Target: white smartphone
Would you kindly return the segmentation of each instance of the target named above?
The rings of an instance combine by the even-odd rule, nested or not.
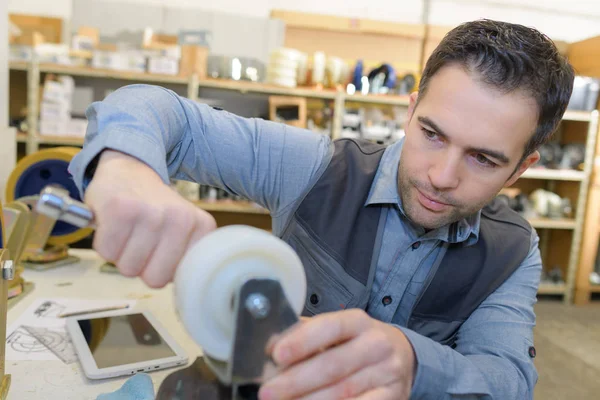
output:
[[[122,310],[76,316],[67,318],[67,329],[70,335],[84,372],[89,379],[100,379],[134,374],[138,372],[148,372],[187,364],[188,358],[184,351],[158,322],[149,311]]]

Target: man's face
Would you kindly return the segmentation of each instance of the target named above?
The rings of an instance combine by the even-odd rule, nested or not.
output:
[[[417,93],[411,96],[406,134],[399,167],[398,188],[405,213],[413,222],[427,229],[434,229],[459,220],[478,211],[494,198],[503,187],[512,185],[528,167],[539,159],[539,153],[535,153],[520,161],[526,144],[537,127],[537,107],[535,101],[521,93],[503,94],[476,80],[460,66],[450,65],[441,69],[431,78],[425,95],[416,107]]]

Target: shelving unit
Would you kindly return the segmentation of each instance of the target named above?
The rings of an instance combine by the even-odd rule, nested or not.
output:
[[[234,92],[311,98],[332,101],[334,113],[330,135],[334,139],[339,138],[342,130],[342,118],[345,107],[353,105],[383,105],[401,107],[409,107],[409,96],[347,94],[340,88],[336,90],[301,87],[297,88],[288,88],[254,82],[211,79],[200,79],[196,76],[185,77],[95,69],[91,68],[37,63],[33,62],[10,62],[10,69],[16,71],[25,71],[27,75],[28,133],[17,133],[17,141],[26,144],[26,154],[37,151],[41,145],[64,145],[81,146],[84,138],[63,136],[43,136],[38,134],[39,103],[41,74],[46,73],[62,74],[78,77],[117,80],[158,84],[182,85],[186,87],[187,97],[198,101],[200,89],[205,88]],[[551,182],[574,182],[579,185],[577,201],[575,206],[576,214],[573,219],[550,219],[538,218],[529,220],[533,227],[542,231],[555,230],[571,232],[572,238],[565,284],[552,284],[542,283],[539,290],[540,294],[562,295],[566,304],[572,301],[582,235],[584,213],[592,168],[592,157],[595,146],[598,126],[598,112],[566,111],[563,121],[575,121],[588,123],[585,166],[583,171],[541,169],[533,168],[525,172],[520,179],[527,180],[539,180]],[[195,202],[198,207],[221,216],[240,218],[244,217],[260,219],[260,223],[264,225],[269,217],[268,211],[248,203],[226,201],[206,202],[208,201]],[[600,287],[592,289],[600,291]]]
[[[564,116],[563,121],[571,121],[588,123],[585,132],[585,157],[582,171],[560,170],[531,168],[522,175],[521,179],[546,181],[552,188],[557,181],[577,185],[577,190],[573,189],[576,199],[573,204],[575,211],[574,219],[533,219],[529,221],[534,228],[542,230],[540,234],[540,247],[543,255],[549,248],[548,230],[562,230],[570,232],[571,238],[570,244],[565,242],[560,243],[569,251],[564,284],[554,284],[542,282],[539,289],[539,294],[554,295],[562,295],[564,303],[569,304],[573,302],[583,236],[585,217],[587,206],[588,196],[593,168],[593,163],[596,146],[599,118],[600,113],[596,110],[591,112],[578,112],[568,111]]]
[[[194,74],[188,78],[184,77],[132,72],[117,71],[84,67],[40,63],[33,62],[10,62],[10,70],[17,71],[25,71],[27,75],[27,98],[28,108],[27,119],[29,130],[27,134],[22,133],[18,134],[18,141],[27,145],[26,154],[37,151],[40,144],[64,144],[80,146],[83,142],[77,138],[50,137],[38,135],[39,99],[39,92],[42,73],[62,74],[77,77],[119,80],[157,84],[187,85],[187,97],[194,100],[198,100],[198,91],[202,88],[207,88],[238,92],[242,94],[249,93],[311,98],[317,99],[330,100],[334,102],[334,117],[331,135],[334,139],[339,138],[342,128],[342,119],[345,103],[374,104],[407,107],[409,103],[408,96],[378,95],[347,95],[343,89],[324,89],[304,87],[288,88],[262,83],[216,79],[199,79]]]

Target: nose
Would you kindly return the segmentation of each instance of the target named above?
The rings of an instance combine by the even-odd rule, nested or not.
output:
[[[454,155],[450,151],[440,154],[432,160],[432,164],[430,167],[428,175],[432,186],[438,190],[445,191],[456,188],[459,183],[459,174],[460,156]]]

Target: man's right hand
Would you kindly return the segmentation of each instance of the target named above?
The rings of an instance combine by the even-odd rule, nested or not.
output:
[[[156,288],[164,286],[173,278],[175,270],[188,248],[205,235],[216,228],[216,222],[211,215],[192,204],[163,182],[159,176],[147,165],[132,157],[115,151],[107,150],[101,154],[94,176],[85,193],[85,202],[94,212],[97,227],[92,247],[106,260],[114,263],[122,274],[129,276],[140,276],[147,285]]]

